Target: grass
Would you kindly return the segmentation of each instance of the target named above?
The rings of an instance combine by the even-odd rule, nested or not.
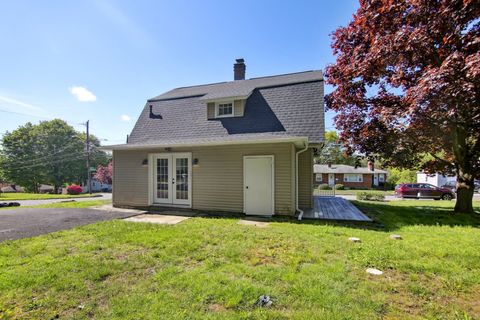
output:
[[[99,206],[112,203],[111,202],[111,200],[86,200],[86,201],[59,202],[32,206],[10,207],[4,207],[0,208],[0,210],[6,210],[22,208],[86,208],[94,206]]]
[[[358,189],[354,189],[350,190],[335,190],[335,193],[339,195],[355,195],[360,192],[367,192],[379,194],[390,195],[394,195],[394,191],[392,190],[374,190],[368,189],[362,190]],[[332,194],[333,190],[323,190],[315,189],[313,194],[321,194],[327,192]]]
[[[451,214],[454,202],[422,201],[394,201],[386,203],[355,202],[376,221],[372,224],[305,222],[299,223],[293,220],[278,219],[266,228],[239,225],[235,218],[193,218],[174,226],[108,221],[32,238],[3,242],[0,246],[0,315],[9,315],[13,318],[132,319],[429,319],[474,319],[480,317],[480,215]],[[261,294],[269,294],[274,300],[273,306],[267,310],[254,305]],[[385,271],[383,276],[370,276],[365,271],[369,266]],[[404,240],[390,240],[389,235],[394,232],[401,235]],[[352,236],[362,238],[362,243],[351,243],[347,239]],[[476,209],[480,211],[480,203],[476,202]]]
[[[86,194],[73,195],[63,194],[45,194],[25,193],[0,193],[0,201],[26,200],[31,200],[54,199],[64,199],[75,198],[92,197],[96,197],[100,195],[94,195]]]

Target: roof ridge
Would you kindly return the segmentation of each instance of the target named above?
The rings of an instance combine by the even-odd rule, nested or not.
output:
[[[315,72],[319,71],[322,72],[322,70],[305,70],[307,71],[302,71],[296,72],[286,73],[274,75],[258,77],[251,78],[244,80],[243,81],[259,79],[269,78],[273,77],[286,76],[291,75],[304,73]]]
[[[304,73],[315,72],[319,71],[322,72],[322,70],[308,70],[304,71],[294,72],[265,76],[250,78],[242,80],[222,81],[210,83],[194,85],[177,87],[172,89],[166,92],[173,91],[179,89],[191,88],[196,87],[200,87],[205,86],[222,84],[239,82],[252,80],[268,78],[292,75]]]
[[[218,82],[203,84],[193,85],[189,86],[177,87],[169,91],[175,91],[173,90],[181,89],[197,87],[213,85],[216,85],[225,83],[234,82],[232,81],[220,81],[222,82]]]

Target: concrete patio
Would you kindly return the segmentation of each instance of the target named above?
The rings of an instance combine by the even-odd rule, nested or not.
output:
[[[327,197],[313,196],[314,208],[305,210],[303,215],[303,219],[311,219],[334,220],[366,221],[368,222],[372,220],[362,212],[349,201],[343,198],[339,197]]]

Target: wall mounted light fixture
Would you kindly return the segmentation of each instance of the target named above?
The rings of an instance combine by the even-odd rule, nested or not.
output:
[[[144,159],[142,162],[142,166],[147,166],[148,164],[148,159]]]

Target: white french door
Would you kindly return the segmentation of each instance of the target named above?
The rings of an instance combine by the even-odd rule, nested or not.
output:
[[[166,204],[191,205],[191,154],[187,153],[166,153],[164,154],[156,154],[152,155],[153,169],[152,167],[153,179],[153,203]]]

